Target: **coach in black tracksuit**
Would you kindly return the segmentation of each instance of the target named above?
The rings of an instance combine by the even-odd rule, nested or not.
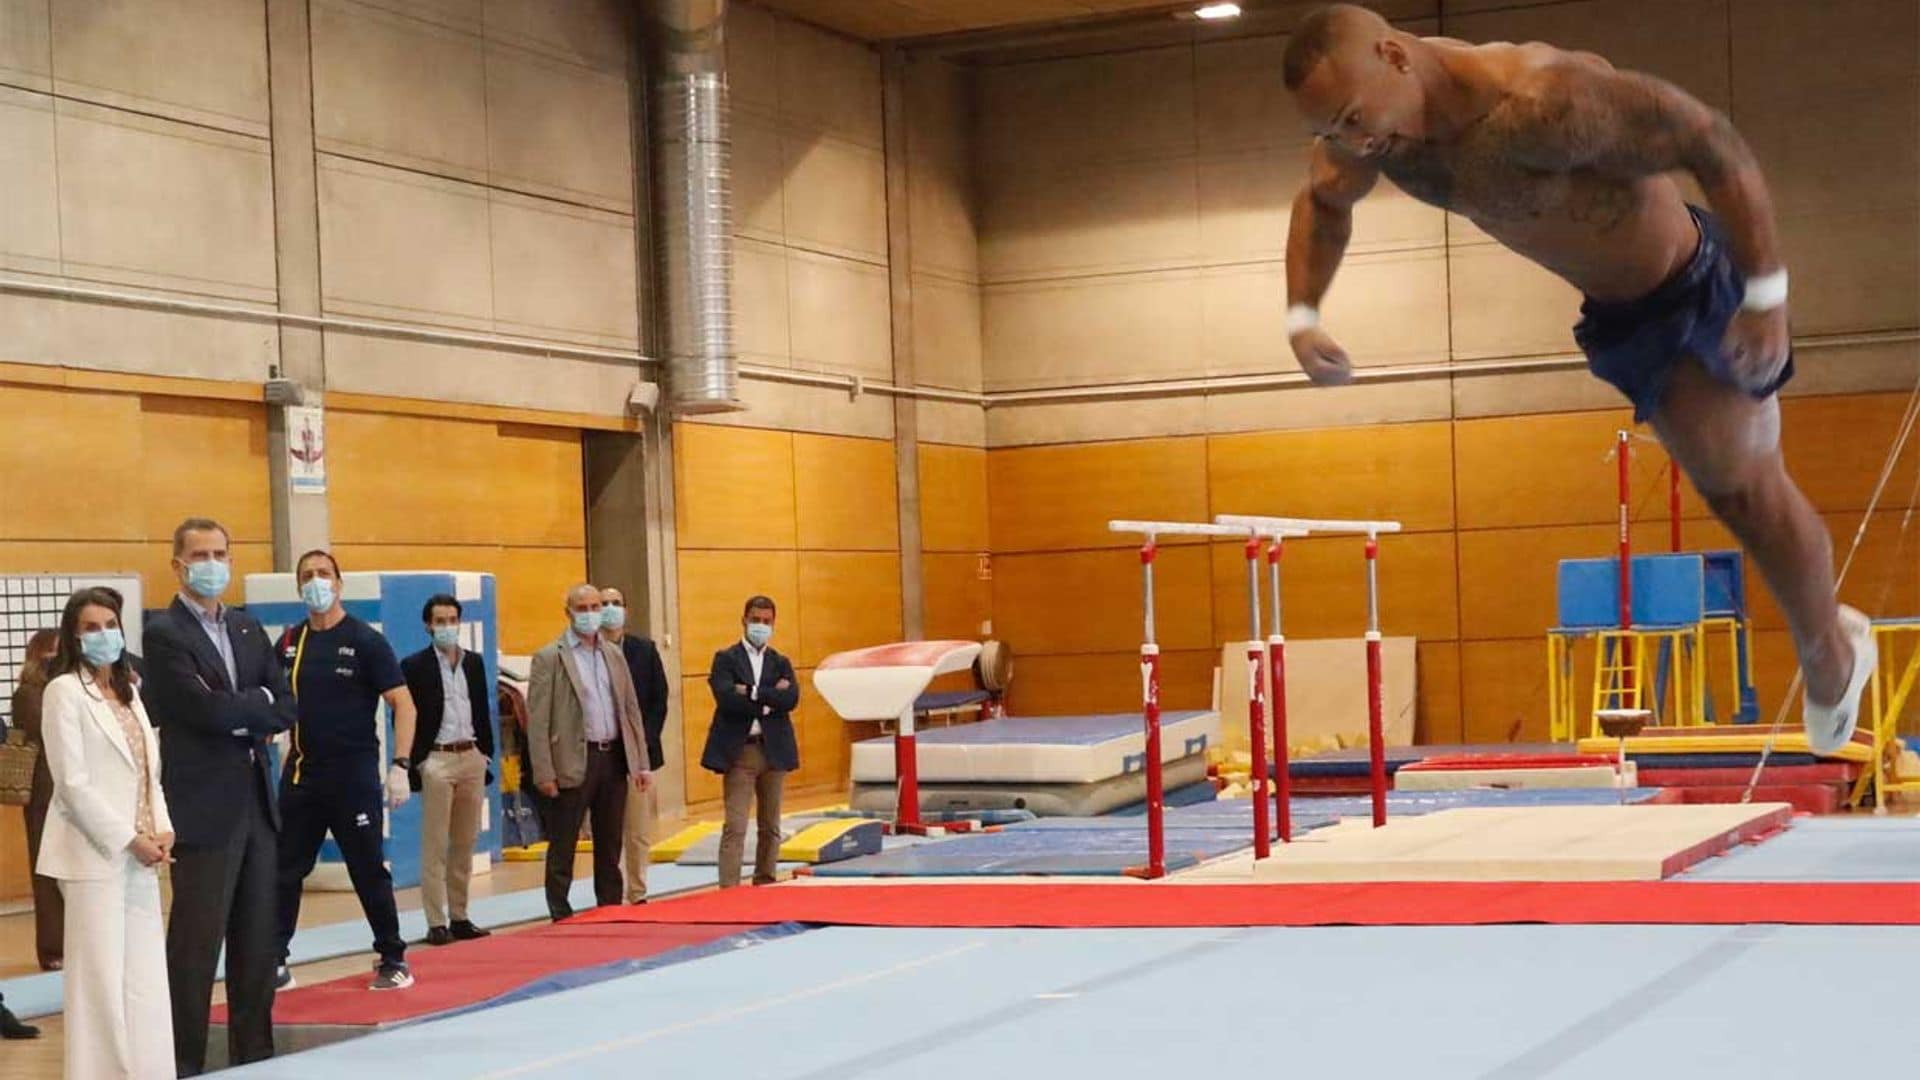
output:
[[[395,748],[411,747],[416,723],[415,708],[394,650],[374,627],[344,611],[340,601],[341,575],[332,555],[320,550],[302,556],[295,571],[310,619],[288,629],[278,645],[297,701],[297,718],[279,790],[283,820],[277,875],[277,911],[283,987],[292,983],[285,961],[297,924],[304,880],[312,870],[327,834],[333,834],[373,935],[379,961],[371,990],[397,990],[411,985],[390,874],[384,859],[384,814],[389,805],[396,808],[410,796],[409,758],[396,755],[381,782],[378,707],[383,699],[394,710]]]

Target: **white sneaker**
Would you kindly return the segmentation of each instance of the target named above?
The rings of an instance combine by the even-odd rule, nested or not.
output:
[[[1871,623],[1867,616],[1852,608],[1842,605],[1839,610],[1841,626],[1852,643],[1854,655],[1853,672],[1841,700],[1830,706],[1822,706],[1806,699],[1803,721],[1810,749],[1818,756],[1832,755],[1850,742],[1858,725],[1861,700],[1869,679],[1877,664],[1877,646]]]

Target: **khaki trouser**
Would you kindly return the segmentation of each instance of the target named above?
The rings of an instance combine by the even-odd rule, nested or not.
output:
[[[758,831],[755,866],[752,881],[756,886],[775,882],[781,841],[780,824],[782,786],[786,772],[768,767],[761,744],[748,742],[723,777],[725,816],[718,856],[719,886],[725,889],[739,885],[749,807],[757,807]]]
[[[625,810],[622,851],[626,902],[630,904],[641,902],[647,895],[647,874],[651,847],[657,838],[658,808],[657,785],[644,791],[630,790]]]
[[[475,750],[457,752],[433,751],[421,768],[424,807],[421,828],[421,883],[426,920],[430,927],[447,927],[450,921],[466,921],[474,845],[478,834],[485,795],[486,756]]]

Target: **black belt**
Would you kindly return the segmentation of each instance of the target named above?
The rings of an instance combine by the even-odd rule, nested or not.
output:
[[[587,744],[590,751],[605,753],[616,752],[622,748],[622,741],[618,739],[603,741],[588,740]]]
[[[435,744],[433,748],[435,752],[460,753],[476,749],[476,742],[471,740]]]

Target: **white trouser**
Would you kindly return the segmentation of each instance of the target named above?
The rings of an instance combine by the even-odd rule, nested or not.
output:
[[[122,853],[116,873],[105,879],[60,881],[66,905],[64,980],[66,1077],[76,1080],[145,1080],[176,1077],[160,888],[157,871],[140,865],[130,853]]]

